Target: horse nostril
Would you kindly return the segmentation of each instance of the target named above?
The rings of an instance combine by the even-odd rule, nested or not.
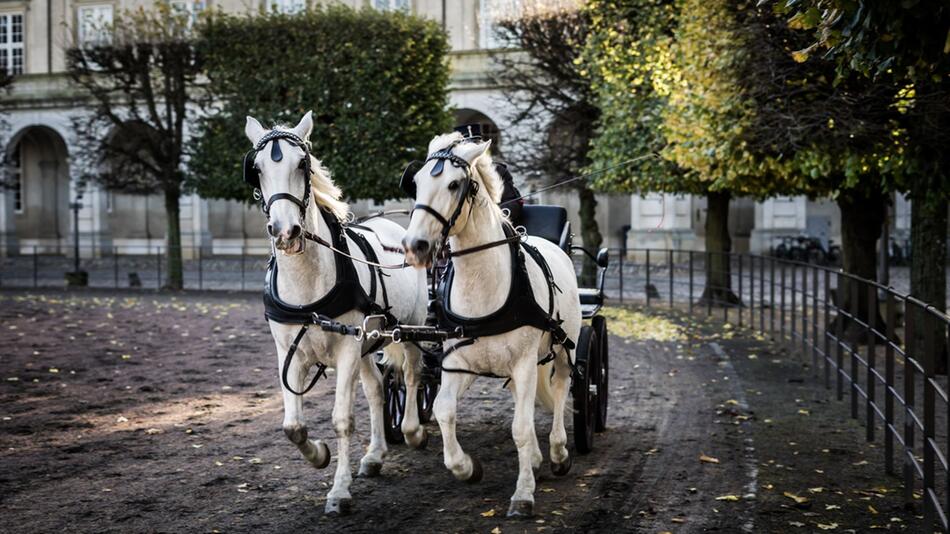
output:
[[[416,252],[422,254],[428,252],[430,245],[427,240],[417,240],[413,242],[413,247]]]
[[[267,224],[266,227],[268,234],[273,237],[278,237],[279,232],[275,227],[273,224]]]
[[[301,233],[302,229],[300,225],[293,225],[293,226],[290,233],[290,239],[294,239],[298,237]]]

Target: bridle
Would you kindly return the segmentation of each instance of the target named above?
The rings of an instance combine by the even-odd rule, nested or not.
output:
[[[277,129],[273,129],[264,135],[257,143],[254,148],[246,153],[244,157],[243,175],[245,182],[254,189],[254,196],[260,203],[261,210],[268,218],[270,209],[273,203],[279,200],[287,200],[299,207],[301,214],[301,224],[305,220],[310,200],[311,157],[308,143],[292,132]],[[274,141],[270,153],[271,161],[278,162],[284,158],[278,140],[287,140],[292,145],[300,148],[306,153],[299,167],[304,173],[304,194],[302,199],[288,193],[276,193],[265,200],[261,189],[260,180],[261,174],[255,163],[256,156],[270,141]]]
[[[421,210],[434,217],[442,226],[439,244],[444,244],[452,227],[455,225],[463,210],[467,200],[472,200],[471,209],[480,187],[478,182],[472,179],[472,171],[469,162],[452,152],[452,149],[461,142],[456,142],[448,147],[432,153],[427,158],[421,165],[424,165],[430,161],[436,161],[430,172],[430,176],[437,177],[443,173],[446,162],[464,171],[465,175],[462,182],[455,207],[451,215],[447,218],[432,206],[417,202],[413,206],[412,211]],[[410,163],[403,175],[400,186],[411,198],[415,199],[417,191],[413,179],[414,175],[413,168],[418,168],[416,163]]]

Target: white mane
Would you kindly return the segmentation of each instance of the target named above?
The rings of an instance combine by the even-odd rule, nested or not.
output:
[[[329,170],[323,165],[322,161],[311,155],[310,165],[312,173],[310,178],[312,196],[316,203],[327,210],[339,220],[344,221],[348,218],[349,210],[348,204],[342,200],[342,191],[333,181]],[[294,133],[294,129],[284,126],[276,126],[277,129]],[[305,142],[308,148],[313,148],[308,138]]]

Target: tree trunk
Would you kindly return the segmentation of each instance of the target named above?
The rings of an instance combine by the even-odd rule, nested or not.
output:
[[[168,276],[164,287],[170,289],[183,289],[183,277],[180,222],[180,192],[179,188],[165,188],[164,195],[167,223],[167,235],[166,239],[167,245],[166,255]]]
[[[705,226],[705,238],[706,260],[705,265],[706,285],[699,301],[700,305],[732,306],[741,304],[740,298],[731,290],[731,259],[730,255],[732,244],[728,229],[728,218],[731,193],[727,192],[710,192],[706,194],[707,204],[707,212]]]
[[[887,196],[883,192],[875,191],[867,193],[854,193],[842,194],[837,201],[841,216],[842,252],[842,265],[845,272],[870,280],[877,280],[877,256],[876,247],[882,232],[887,210]],[[857,283],[857,300],[854,299],[854,283],[842,275],[837,288],[837,298],[840,308],[866,324],[871,316],[868,288],[865,284]],[[843,322],[844,338],[856,342],[864,342],[867,338],[866,329],[842,314],[835,319]],[[884,322],[878,307],[874,311],[876,328],[883,328]]]
[[[596,218],[597,201],[594,192],[584,183],[578,188],[580,200],[580,231],[585,248],[595,254],[602,244],[603,239]],[[584,255],[582,271],[579,283],[580,287],[594,287],[596,283],[597,266],[593,260]]]
[[[940,311],[946,311],[946,278],[948,209],[946,197],[932,192],[924,191],[913,195],[912,199],[911,226],[911,295],[933,306]],[[924,321],[927,314],[917,307],[909,305],[905,313],[915,313],[913,324],[917,325],[914,338],[917,350],[924,350],[926,333],[934,334],[934,353],[936,357],[936,371],[940,374],[947,374],[947,334],[945,326],[929,333],[939,324],[933,322],[931,327]]]

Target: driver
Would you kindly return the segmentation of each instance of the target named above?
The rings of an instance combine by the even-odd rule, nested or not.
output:
[[[510,172],[506,163],[500,162],[495,162],[495,169],[503,181],[503,189],[501,201],[498,205],[503,209],[508,210],[509,214],[509,219],[514,227],[521,226],[524,201],[521,194],[515,186],[513,182],[513,177]],[[474,123],[456,126],[454,130],[462,134],[465,140],[474,141],[481,141],[483,137],[481,124]]]

